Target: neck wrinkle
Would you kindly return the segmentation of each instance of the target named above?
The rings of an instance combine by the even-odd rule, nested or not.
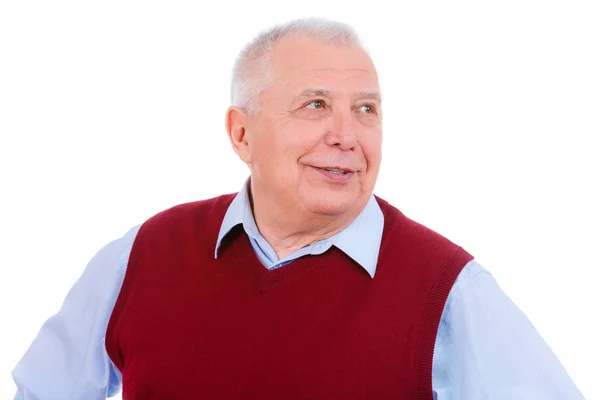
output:
[[[280,260],[300,249],[321,240],[326,239],[338,233],[351,224],[354,218],[350,218],[346,216],[335,217],[317,216],[313,215],[309,218],[305,217],[293,217],[293,213],[285,212],[277,207],[277,201],[273,204],[266,204],[262,206],[263,202],[257,207],[253,194],[249,185],[248,194],[250,203],[254,219],[257,227],[260,233],[273,249],[277,256]],[[269,210],[269,212],[263,212],[263,210]]]

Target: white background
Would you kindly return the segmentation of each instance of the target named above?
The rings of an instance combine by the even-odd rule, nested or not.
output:
[[[600,168],[598,137],[600,131],[600,13],[597,1],[475,1],[383,3],[347,0],[342,2],[307,1],[299,2],[127,2],[5,1],[0,7],[0,314],[0,397],[10,399],[15,389],[9,374],[46,319],[58,310],[67,292],[97,249],[157,212],[174,204],[240,190],[248,171],[229,147],[224,128],[224,114],[229,102],[230,68],[240,48],[262,29],[297,17],[322,16],[350,23],[359,31],[378,68],[384,99],[384,160],[376,191],[407,214],[463,246],[496,277],[501,286],[531,319],[587,398],[598,399],[598,313]]]

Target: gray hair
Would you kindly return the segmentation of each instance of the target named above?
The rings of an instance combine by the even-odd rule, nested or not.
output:
[[[319,18],[306,18],[294,20],[284,24],[275,26],[261,33],[248,44],[244,48],[240,53],[234,65],[231,87],[231,104],[241,108],[251,115],[257,114],[260,108],[259,95],[271,83],[270,64],[271,51],[275,43],[286,37],[295,36],[307,36],[325,42],[343,45],[355,45],[364,48],[355,30],[347,24]]]

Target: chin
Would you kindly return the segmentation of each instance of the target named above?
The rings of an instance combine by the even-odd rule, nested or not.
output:
[[[339,193],[318,193],[314,192],[307,196],[301,196],[306,208],[313,213],[326,216],[331,216],[342,215],[352,211],[356,208],[358,200],[355,196],[351,196],[347,194]]]

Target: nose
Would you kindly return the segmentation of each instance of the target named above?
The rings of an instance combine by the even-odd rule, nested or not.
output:
[[[332,113],[330,120],[331,120],[331,124],[325,137],[325,143],[329,146],[339,147],[342,150],[352,150],[356,147],[357,141],[352,113],[350,110],[346,111],[337,110]]]

